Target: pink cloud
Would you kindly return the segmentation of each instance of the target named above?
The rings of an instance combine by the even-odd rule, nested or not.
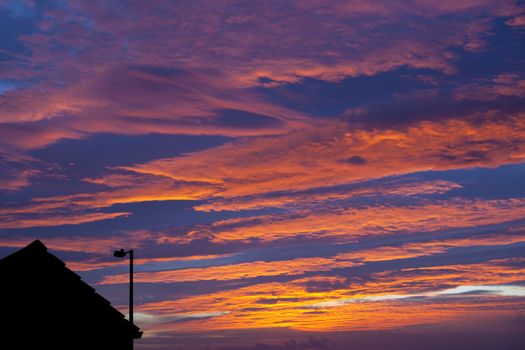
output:
[[[508,97],[525,98],[525,79],[518,74],[507,73],[505,74],[500,74],[496,76],[490,81],[481,81],[465,85],[456,90],[455,95],[456,99],[470,99],[484,101],[493,101],[502,97]]]
[[[525,16],[518,16],[506,21],[505,23],[510,26],[519,27],[525,26]]]
[[[103,220],[113,219],[131,215],[127,212],[117,212],[113,213],[80,213],[62,214],[64,215],[57,214],[39,218],[38,217],[24,218],[26,219],[17,216],[5,215],[2,216],[2,221],[0,224],[0,229],[16,229],[34,227],[59,226],[64,225],[74,225]]]

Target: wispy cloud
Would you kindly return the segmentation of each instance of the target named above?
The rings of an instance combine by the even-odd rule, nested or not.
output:
[[[96,213],[83,213],[77,214],[55,215],[38,218],[34,217],[25,219],[18,217],[9,217],[9,215],[3,217],[4,221],[0,224],[0,229],[17,229],[33,227],[59,226],[64,225],[74,225],[103,220],[113,219],[121,217],[129,216],[130,212],[119,212],[107,213],[100,212]]]
[[[436,298],[450,296],[457,296],[468,297],[470,296],[477,297],[486,293],[500,296],[519,297],[525,297],[525,287],[517,286],[482,286],[460,286],[439,291],[423,293],[422,294],[390,295],[384,295],[361,297],[335,300],[322,302],[305,306],[309,308],[328,308],[341,306],[348,303],[365,302],[399,301],[421,301],[421,299],[430,298]]]

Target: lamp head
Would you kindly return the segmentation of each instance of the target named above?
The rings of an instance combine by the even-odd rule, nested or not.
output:
[[[125,257],[126,253],[124,250],[125,249],[119,249],[121,250],[114,251],[114,257],[122,258]]]

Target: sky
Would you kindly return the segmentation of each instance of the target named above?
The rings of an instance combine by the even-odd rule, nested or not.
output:
[[[525,348],[525,108],[525,2],[511,0],[330,0],[54,1],[0,0],[0,259],[38,239],[122,312],[127,314],[128,260],[112,257],[114,249],[135,249],[135,322],[145,333],[136,343],[136,350],[311,350],[438,349],[515,350]]]

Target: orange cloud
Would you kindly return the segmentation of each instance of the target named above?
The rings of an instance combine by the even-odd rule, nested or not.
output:
[[[308,290],[304,285],[310,279],[302,279],[284,283],[266,283],[230,290],[166,301],[142,304],[138,308],[141,312],[164,316],[171,314],[175,309],[179,313],[190,313],[207,312],[221,310],[229,313],[210,320],[191,321],[154,327],[156,331],[173,331],[175,326],[178,331],[186,331],[283,327],[300,330],[315,331],[338,330],[337,331],[390,329],[415,324],[439,322],[452,319],[493,318],[515,315],[525,304],[524,298],[499,296],[490,294],[472,297],[458,295],[447,299],[428,299],[410,302],[387,297],[395,295],[401,296],[429,290],[439,291],[447,289],[442,283],[452,286],[508,284],[518,281],[524,277],[524,270],[499,264],[506,261],[495,261],[481,264],[419,269],[419,280],[409,274],[398,274],[389,278],[378,278],[361,284],[359,280],[346,282],[346,286],[341,286],[330,290],[316,291]],[[338,300],[346,300],[335,308],[331,305]],[[313,310],[310,305],[328,305]],[[366,296],[370,302],[359,302]],[[353,298],[356,302],[348,302],[348,298]],[[423,290],[422,283],[426,283]]]
[[[525,267],[521,267],[523,259],[513,258],[509,259],[501,259],[475,264],[461,264],[432,267],[418,267],[374,273],[371,277],[371,281],[355,287],[355,292],[361,294],[365,292],[373,294],[387,293],[391,294],[398,293],[401,289],[410,294],[423,292],[434,289],[440,286],[471,285],[485,285],[498,284],[502,285],[516,283],[522,280],[525,274]]]
[[[398,246],[384,246],[377,248],[362,250],[355,252],[338,254],[336,258],[343,259],[353,259],[356,261],[368,262],[412,258],[420,256],[430,255],[442,253],[452,248],[462,247],[483,246],[499,246],[525,242],[525,236],[519,235],[493,234],[495,235],[489,235],[455,239],[436,240],[418,243],[408,243]]]
[[[319,122],[312,127],[283,136],[251,139],[226,145],[176,158],[168,158],[122,168],[127,171],[164,177],[177,181],[213,184],[221,188],[219,195],[225,198],[262,194],[277,191],[292,191],[354,183],[360,181],[421,171],[454,169],[478,166],[489,167],[525,161],[525,117],[517,115],[506,119],[488,118],[483,121],[451,120],[440,122],[420,122],[400,129],[356,130],[341,122]]]
[[[361,181],[430,170],[445,170],[478,166],[489,167],[525,161],[525,118],[518,115],[500,120],[494,117],[486,117],[482,120],[450,120],[442,122],[419,122],[400,129],[353,129],[339,121],[320,121],[314,127],[293,132],[288,135],[249,139],[174,158],[168,158],[120,168],[128,174],[114,174],[86,181],[110,187],[98,192],[33,199],[29,207],[13,207],[13,214],[41,210],[47,207],[51,214],[61,208],[79,210],[108,207],[114,204],[164,200],[196,200],[209,199],[209,203],[198,206],[197,210],[210,210],[258,208],[324,200],[342,199],[345,195],[329,190],[331,186],[354,184]],[[290,221],[302,225],[304,232],[341,231],[351,227],[360,227],[360,217],[342,209],[335,209],[331,215],[315,215]],[[437,193],[456,188],[454,184],[428,182],[413,186],[390,186],[382,192],[387,195],[408,195],[418,193]],[[447,217],[453,216],[452,209],[462,205],[456,201],[448,209],[444,203],[435,208]],[[294,227],[280,229],[278,220],[268,221],[272,230],[295,233]],[[381,214],[368,209],[368,213],[378,215],[378,226],[384,220],[395,225],[395,219],[381,218]],[[319,188],[321,195],[305,195],[296,192]],[[367,195],[375,191],[363,190],[348,194],[346,199],[358,194]],[[252,226],[251,232],[240,236],[258,237],[257,228]],[[408,208],[397,212],[401,215],[418,212]],[[217,240],[226,239],[228,232],[215,235]],[[332,222],[335,218],[344,220],[336,228]],[[515,218],[521,214],[515,212],[502,215]],[[493,222],[489,212],[483,222]],[[436,226],[427,220],[420,223],[429,223],[432,229]],[[289,193],[274,196],[274,192]],[[377,188],[376,194],[381,194],[382,190]],[[458,227],[470,226],[461,223]],[[470,202],[464,205],[477,205]]]
[[[355,266],[356,263],[349,261],[340,261],[334,264],[334,260],[330,258],[298,258],[293,260],[266,262],[261,261],[231,265],[226,265],[203,268],[196,268],[155,272],[139,273],[135,274],[135,281],[139,282],[156,283],[163,283],[184,282],[200,280],[225,280],[232,279],[253,278],[263,276],[294,275],[299,275],[309,271],[327,271],[337,267],[348,267]],[[110,284],[125,283],[129,277],[124,274],[106,276],[99,284]]]
[[[347,199],[363,196],[405,196],[439,194],[463,187],[459,184],[446,181],[422,181],[407,183],[381,184],[377,184],[373,187],[359,188],[345,191],[330,189],[322,189],[321,193],[307,194],[296,193],[294,194],[279,194],[269,197],[236,197],[229,199],[215,199],[210,203],[198,205],[193,207],[197,211],[215,211],[228,210],[235,211],[266,208],[269,207],[288,207],[312,205],[327,201]]]
[[[124,182],[115,182],[115,178],[112,175],[107,182],[105,179],[87,179],[88,182],[104,185],[117,186],[115,190],[61,196],[34,198],[33,202],[44,207],[67,206],[76,206],[82,208],[100,208],[109,207],[115,204],[137,203],[141,202],[175,200],[195,200],[213,196],[218,192],[218,188],[212,184],[207,183],[189,182],[177,182],[152,176],[136,177],[131,177]]]
[[[489,235],[455,239],[448,239],[414,243],[408,243],[397,246],[386,246],[343,253],[329,257],[297,258],[289,260],[271,261],[272,262],[261,261],[249,262],[200,268],[191,268],[153,272],[135,273],[135,282],[152,283],[165,283],[218,280],[248,279],[266,276],[278,276],[283,275],[290,276],[301,275],[308,272],[324,272],[339,268],[355,267],[367,262],[382,261],[411,258],[442,253],[452,248],[479,246],[502,246],[516,243],[525,242],[525,236],[519,235],[494,234]],[[127,283],[129,276],[125,274],[105,276],[99,284],[112,284]],[[470,281],[476,283],[485,281]]]
[[[253,217],[242,219],[233,219],[215,222],[208,227],[198,228],[188,234],[192,236],[211,236],[215,242],[257,239],[264,241],[269,241],[293,237],[298,235],[323,237],[334,236],[345,242],[360,236],[401,232],[426,232],[450,228],[469,227],[492,224],[525,218],[525,201],[521,199],[495,200],[466,200],[457,198],[447,201],[441,201],[434,203],[421,203],[415,206],[398,207],[392,206],[374,206],[362,208],[334,209],[327,211],[317,211],[279,215]]]

